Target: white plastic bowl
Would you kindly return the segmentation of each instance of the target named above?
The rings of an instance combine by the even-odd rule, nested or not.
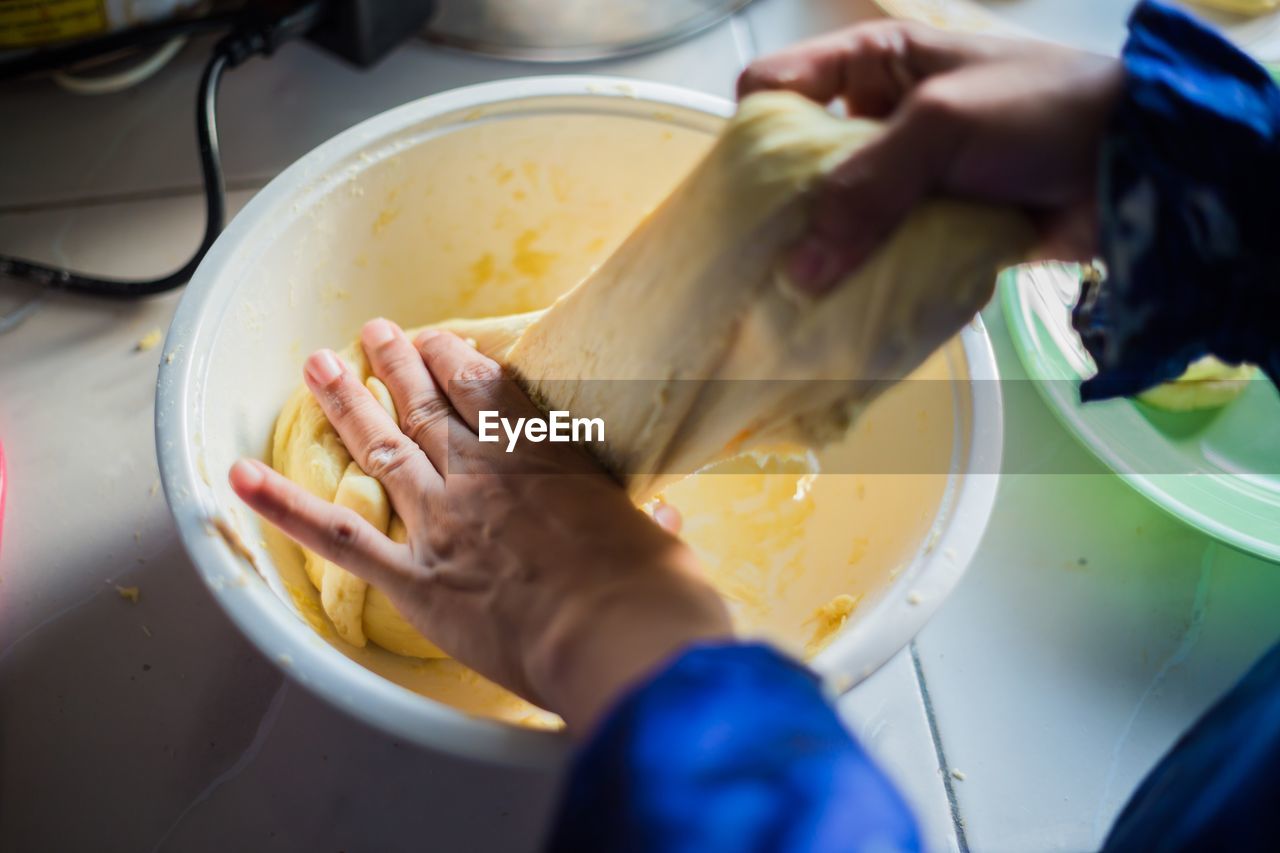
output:
[[[728,101],[681,88],[638,81],[582,76],[511,79],[426,97],[375,117],[328,141],[292,165],[255,196],[217,241],[186,290],[170,329],[160,367],[156,409],[156,440],[164,490],[186,547],[206,584],[237,626],[286,673],[333,704],[396,737],[457,754],[513,765],[550,765],[563,760],[569,743],[563,736],[476,718],[414,693],[362,667],[318,636],[296,611],[259,540],[257,522],[228,489],[224,475],[236,457],[263,456],[279,406],[298,382],[300,358],[312,349],[352,339],[361,321],[377,314],[403,316],[405,298],[350,284],[357,292],[336,308],[314,291],[329,243],[309,236],[316,231],[341,239],[344,205],[364,204],[357,179],[363,172],[468,124],[536,114],[619,115],[712,135],[733,107]],[[975,552],[993,506],[1002,444],[1002,409],[994,357],[980,320],[961,333],[957,370],[973,381],[956,384],[954,464],[932,536],[881,597],[868,603],[812,664],[837,690],[849,689],[906,646],[954,586]],[[211,526],[214,517],[233,521],[259,565],[256,573]],[[301,302],[293,299],[297,269],[307,268],[312,289]]]

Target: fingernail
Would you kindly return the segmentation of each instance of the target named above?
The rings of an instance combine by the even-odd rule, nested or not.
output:
[[[242,459],[235,462],[229,471],[229,479],[233,486],[238,486],[242,488],[255,489],[263,483],[265,476],[260,463],[256,464],[249,460]]]
[[[815,294],[823,293],[834,284],[839,271],[839,260],[826,244],[816,239],[809,239],[800,243],[790,254],[786,263],[787,272],[793,283],[803,291]]]
[[[416,340],[417,345],[421,346],[441,334],[440,330],[428,328],[430,329],[425,329],[418,333]]]
[[[342,366],[336,355],[331,350],[325,349],[313,354],[306,363],[306,374],[315,384],[326,385],[337,379],[342,374]]]
[[[661,503],[654,508],[653,516],[656,522],[669,533],[676,535],[680,533],[682,526],[682,515],[675,507],[665,503]]]
[[[394,329],[386,319],[378,318],[367,323],[364,330],[365,342],[375,347],[381,347],[391,342],[394,338]]]

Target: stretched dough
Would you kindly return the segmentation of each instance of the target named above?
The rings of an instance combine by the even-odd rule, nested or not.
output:
[[[801,296],[777,271],[777,259],[805,228],[809,192],[825,174],[880,131],[875,122],[838,119],[797,95],[764,92],[747,98],[707,156],[665,202],[650,214],[599,269],[545,310],[501,318],[447,321],[437,324],[474,340],[477,348],[505,364],[540,405],[605,420],[607,443],[590,446],[639,503],[664,485],[730,455],[781,444],[817,447],[843,435],[858,412],[885,388],[917,367],[989,299],[998,266],[1022,257],[1033,231],[1021,213],[947,199],[924,202],[857,273],[820,300]],[[387,496],[363,477],[309,392],[301,387],[287,403],[276,427],[272,464],[323,499],[349,502],[358,489],[366,518],[403,537],[394,514],[367,506]],[[360,646],[367,639],[403,654],[429,658],[441,652],[411,629],[382,595],[307,552],[307,572],[340,636]],[[358,342],[341,354],[361,377],[371,377],[367,360]]]

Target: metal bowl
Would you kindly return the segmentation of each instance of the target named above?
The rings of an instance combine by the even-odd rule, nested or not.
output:
[[[748,4],[751,0],[611,0],[603,3],[596,0],[440,0],[423,33],[429,40],[469,51],[515,59],[552,62],[570,62],[622,56],[661,48],[707,29]]]

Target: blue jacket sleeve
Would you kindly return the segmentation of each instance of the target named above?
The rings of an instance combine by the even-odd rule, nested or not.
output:
[[[773,851],[918,850],[920,845],[914,821],[899,795],[842,726],[811,672],[763,645],[702,645],[688,650],[615,708],[576,759],[548,849],[555,851]]]
[[[1266,70],[1210,29],[1162,3],[1148,0],[1135,8],[1123,57],[1127,84],[1103,145],[1100,181],[1100,245],[1109,276],[1100,287],[1087,287],[1075,313],[1075,325],[1099,369],[1080,389],[1085,400],[1132,394],[1181,374],[1192,360],[1211,353],[1230,363],[1254,362],[1280,384],[1280,240],[1276,236],[1280,207],[1280,91]]]
[[[1280,643],[1260,659],[1234,688],[1188,731],[1143,781],[1116,821],[1103,848],[1106,853],[1140,850],[1183,851],[1273,851],[1280,836],[1280,814],[1274,806],[1280,786]]]

